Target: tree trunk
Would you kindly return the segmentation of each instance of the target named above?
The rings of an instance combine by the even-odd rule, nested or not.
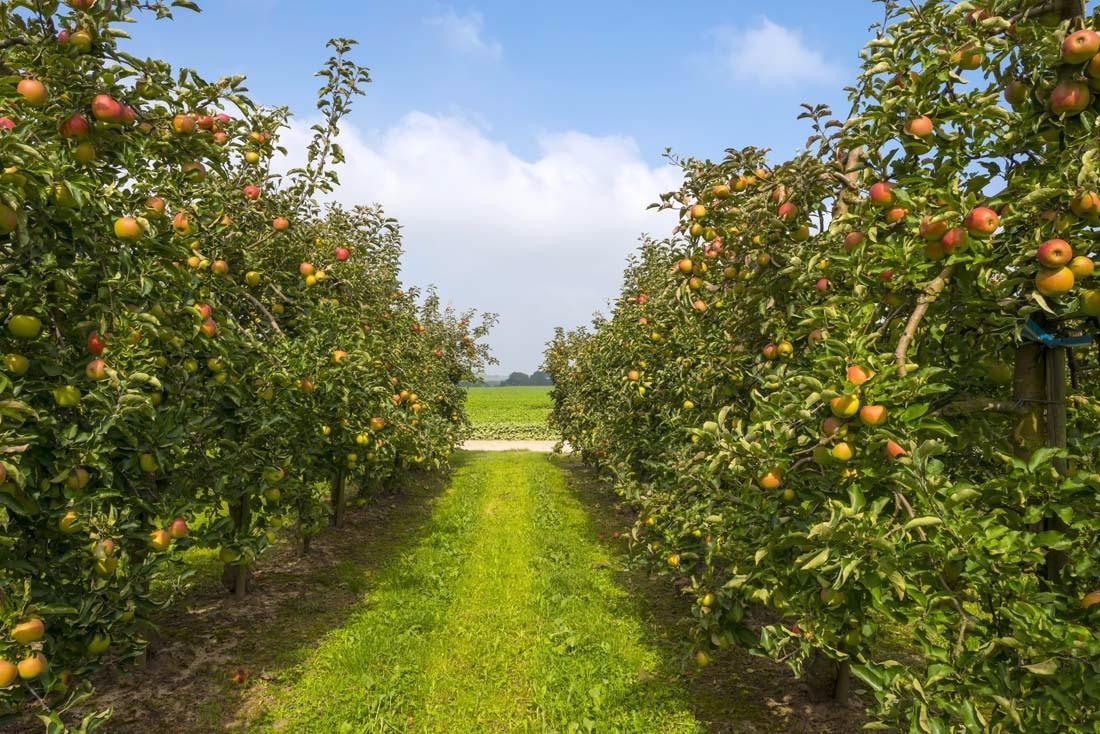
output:
[[[834,704],[844,707],[848,706],[851,689],[851,665],[850,660],[838,661],[838,668],[833,696]]]
[[[344,469],[338,469],[334,478],[331,489],[332,524],[338,528],[342,528],[344,524],[345,508],[346,504],[345,499],[345,491],[346,481]]]
[[[238,600],[244,599],[247,593],[248,579],[248,566],[242,560],[232,567],[233,595]],[[250,507],[247,496],[243,496],[237,506],[235,514],[235,521],[238,537],[242,537],[247,534],[250,523]]]

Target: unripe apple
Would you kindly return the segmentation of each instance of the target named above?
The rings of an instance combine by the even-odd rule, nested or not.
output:
[[[758,485],[765,490],[771,490],[778,489],[782,484],[782,471],[777,467],[772,467],[761,476],[758,480]]]
[[[1041,268],[1035,279],[1036,288],[1042,295],[1053,296],[1059,295],[1069,292],[1074,286],[1075,279],[1071,270],[1065,267],[1054,269]]]
[[[970,235],[981,238],[987,237],[993,234],[1000,226],[1000,218],[996,211],[988,207],[979,206],[972,209],[966,216],[964,220],[964,226]]]
[[[1075,282],[1082,280],[1093,275],[1095,267],[1094,263],[1088,256],[1077,256],[1072,259],[1068,266],[1075,278]]]
[[[782,340],[776,347],[776,352],[780,359],[788,359],[794,354],[794,348],[790,341]]]
[[[73,150],[73,158],[79,163],[83,165],[89,165],[95,160],[96,154],[96,148],[90,143],[85,141],[76,145]]]
[[[148,474],[156,473],[157,469],[157,463],[154,455],[150,453],[142,453],[139,458],[139,466],[142,471]]]
[[[245,275],[245,280],[247,285],[255,287],[259,285],[261,281],[262,277],[260,273],[256,271],[248,271]]]
[[[160,552],[166,551],[170,547],[171,541],[171,537],[168,531],[164,529],[157,529],[149,533],[149,537],[148,544],[152,550]]]
[[[111,642],[110,636],[104,633],[96,633],[88,642],[86,646],[86,652],[93,657],[97,657],[106,653],[110,646]]]
[[[41,653],[34,653],[19,662],[17,666],[19,675],[24,680],[32,680],[38,677],[46,670],[48,665],[46,657]]]
[[[13,626],[11,632],[12,639],[17,643],[23,645],[27,645],[42,639],[45,633],[45,625],[41,619],[34,618],[24,621]]]
[[[15,231],[18,226],[18,216],[15,210],[5,204],[0,203],[0,235],[5,235]]]
[[[1012,80],[1005,86],[1004,93],[1004,98],[1011,106],[1016,107],[1027,101],[1029,93],[1029,88],[1025,83],[1019,80]]]
[[[4,355],[4,367],[10,373],[16,376],[21,376],[26,374],[29,369],[30,363],[28,359],[23,355],[12,353]]]
[[[1080,64],[1090,60],[1100,52],[1100,34],[1088,29],[1082,29],[1068,35],[1063,42],[1061,49],[1061,56],[1063,61],[1068,64]]]
[[[58,527],[61,533],[68,535],[74,533],[78,530],[79,516],[76,511],[70,510],[58,520]]]
[[[1081,298],[1081,309],[1084,314],[1093,317],[1100,317],[1100,290],[1087,290],[1082,293]]]
[[[1041,244],[1038,249],[1037,254],[1037,258],[1042,265],[1049,268],[1058,268],[1070,262],[1073,257],[1072,249],[1066,241],[1061,239],[1051,239]]]
[[[850,445],[845,442],[838,442],[832,449],[830,454],[833,459],[840,462],[847,462],[853,457],[854,453]]]
[[[830,408],[833,415],[838,418],[852,418],[859,412],[860,406],[860,402],[859,398],[853,395],[841,395],[835,397],[830,400]]]

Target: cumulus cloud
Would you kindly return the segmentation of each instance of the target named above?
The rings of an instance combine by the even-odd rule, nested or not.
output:
[[[791,87],[808,82],[813,83],[832,82],[840,77],[839,69],[828,61],[821,52],[812,49],[805,43],[801,31],[778,24],[763,16],[758,25],[749,29],[723,28],[715,32],[723,62],[734,80],[747,83],[777,85]]]
[[[336,198],[346,204],[378,202],[401,221],[405,238],[404,277],[409,284],[437,284],[445,298],[458,307],[473,307],[500,314],[500,324],[491,340],[503,370],[535,370],[555,325],[582,325],[618,291],[625,261],[643,231],[664,237],[674,225],[674,219],[645,210],[662,192],[679,187],[678,169],[646,163],[633,139],[625,137],[596,137],[578,132],[545,133],[537,138],[537,154],[525,159],[466,119],[413,112],[388,129],[372,132],[345,125],[340,141],[347,157]],[[308,137],[308,124],[299,124],[285,139],[293,156],[300,156]]]
[[[475,11],[461,16],[450,8],[447,12],[438,14],[425,19],[425,23],[438,29],[446,42],[452,49],[463,53],[496,59],[502,55],[502,47],[499,42],[486,38],[484,34],[484,21],[481,14]]]

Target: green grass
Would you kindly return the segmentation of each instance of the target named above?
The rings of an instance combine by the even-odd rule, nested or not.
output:
[[[550,388],[540,387],[485,387],[468,389],[467,411],[473,427],[472,439],[518,440],[523,439],[556,439],[548,426],[547,421],[551,408]]]
[[[373,578],[357,612],[342,626],[318,641],[315,650],[302,650],[303,662],[265,685],[264,699],[274,703],[255,723],[253,731],[360,733],[371,732],[465,733],[486,732],[611,732],[689,734],[705,730],[695,719],[687,692],[676,679],[678,669],[647,641],[646,627],[628,593],[615,581],[610,553],[596,541],[584,510],[567,486],[563,471],[545,455],[518,453],[472,454],[461,459],[453,480],[415,546],[394,559]]]

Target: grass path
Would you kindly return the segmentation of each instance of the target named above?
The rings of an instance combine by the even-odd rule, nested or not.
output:
[[[563,471],[549,457],[531,453],[470,454],[460,460],[453,481],[438,503],[418,544],[388,564],[375,577],[358,610],[343,626],[327,635],[301,665],[268,682],[264,698],[277,702],[254,723],[252,730],[359,734],[390,732],[474,733],[499,732],[600,732],[683,734],[706,730],[694,718],[688,693],[675,681],[676,669],[646,642],[645,627],[613,575],[607,551],[597,542],[585,512],[567,486]]]

